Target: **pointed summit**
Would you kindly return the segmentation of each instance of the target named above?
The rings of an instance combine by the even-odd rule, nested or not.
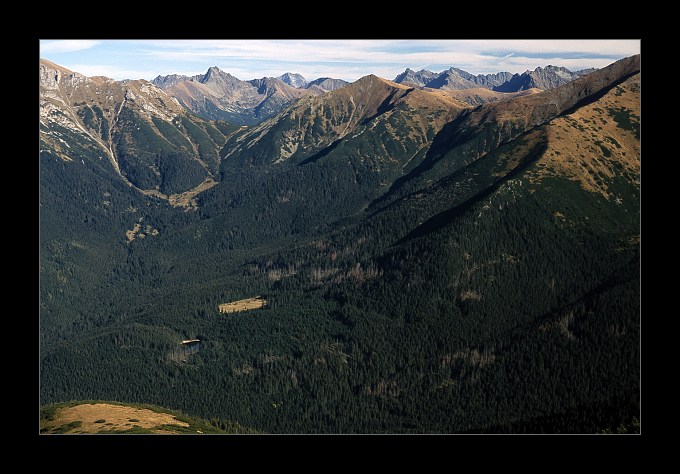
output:
[[[216,66],[211,66],[207,71],[200,81],[205,84],[206,83],[217,78],[222,78],[225,76],[230,76],[229,74],[222,71]]]
[[[286,84],[293,87],[298,88],[305,88],[308,84],[308,82],[301,74],[287,72],[277,78],[282,81]]]

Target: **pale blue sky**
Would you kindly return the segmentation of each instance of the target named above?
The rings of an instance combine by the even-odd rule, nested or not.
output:
[[[408,67],[415,70],[423,69],[439,72],[453,66],[475,74],[483,74],[504,71],[518,73],[550,64],[576,70],[591,67],[603,67],[617,60],[640,52],[640,40],[40,40],[40,57],[89,76],[102,75],[117,79],[152,79],[157,76],[175,73],[189,75],[204,73],[210,66],[215,66],[243,80],[280,75],[286,72],[298,72],[310,80],[320,77],[332,77],[352,81],[368,74],[374,74],[391,80]]]

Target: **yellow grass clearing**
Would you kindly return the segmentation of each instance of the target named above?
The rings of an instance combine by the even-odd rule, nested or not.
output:
[[[265,306],[268,302],[260,296],[244,299],[228,303],[220,304],[218,308],[221,313],[233,313],[245,311],[255,309],[259,309]]]
[[[207,190],[219,183],[211,178],[208,178],[196,187],[188,191],[182,193],[169,195],[161,193],[160,191],[155,189],[149,190],[141,190],[144,194],[166,200],[174,207],[178,207],[186,209],[193,209],[197,208],[196,196],[202,192]]]
[[[46,423],[45,427],[56,428],[75,421],[80,421],[82,425],[65,433],[105,433],[111,430],[128,430],[136,426],[143,428],[150,429],[163,425],[174,425],[188,427],[188,423],[178,420],[171,414],[155,412],[151,410],[104,403],[85,404],[59,409],[56,418]],[[159,429],[154,432],[163,433],[168,433]]]

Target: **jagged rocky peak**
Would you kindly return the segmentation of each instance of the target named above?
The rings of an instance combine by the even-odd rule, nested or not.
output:
[[[541,74],[546,75],[552,74],[561,77],[565,79],[570,79],[575,75],[570,70],[564,67],[549,65],[544,68],[540,67],[540,66],[536,68],[534,72],[539,75]]]
[[[521,74],[516,74],[508,81],[498,86],[493,89],[500,92],[514,92],[536,88],[544,90],[550,90],[572,81],[580,77],[580,75],[573,72],[566,68],[558,66],[549,65],[545,67],[537,67],[534,71],[528,70]]]
[[[214,82],[234,77],[229,74],[220,70],[217,66],[213,66],[208,69],[206,73],[199,81],[203,83]]]
[[[409,68],[395,78],[394,82],[412,84],[421,87],[425,87],[441,89],[458,90],[481,87],[486,88],[490,88],[500,85],[512,78],[512,74],[508,72],[501,72],[494,74],[478,75],[474,75],[456,67],[452,67],[439,73],[432,72],[424,69],[416,72]]]
[[[423,69],[417,72],[409,68],[407,68],[404,72],[398,75],[394,80],[394,82],[399,83],[406,83],[413,84],[419,86],[426,86],[427,83],[436,78],[439,74]]]
[[[308,86],[308,82],[302,75],[295,73],[286,72],[286,73],[278,77],[278,79],[291,86],[297,88],[304,88]]]

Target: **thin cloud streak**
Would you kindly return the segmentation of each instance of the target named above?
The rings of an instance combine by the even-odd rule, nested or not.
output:
[[[291,65],[284,71],[299,72],[306,65],[325,63],[350,66],[364,64],[367,69],[384,69],[390,64],[395,74],[406,68],[459,67],[475,74],[497,72],[504,70],[515,73],[551,63],[564,66],[573,65],[580,67],[601,67],[621,58],[639,52],[639,41],[516,41],[417,41],[420,51],[407,51],[410,42],[396,41],[313,41],[309,42],[245,40],[241,41],[209,41],[205,42],[187,41],[155,43],[158,49],[146,50],[145,55],[166,61],[204,62],[208,58],[213,59],[216,65],[221,66],[218,61],[275,61]],[[400,66],[395,70],[395,63]]]
[[[48,54],[59,53],[63,53],[80,51],[92,48],[100,44],[100,41],[92,40],[56,40],[58,41],[42,42],[40,46],[40,54],[46,53]]]

